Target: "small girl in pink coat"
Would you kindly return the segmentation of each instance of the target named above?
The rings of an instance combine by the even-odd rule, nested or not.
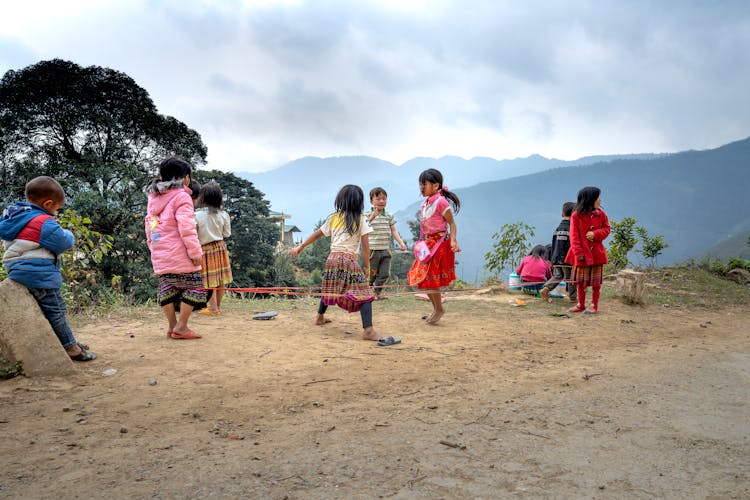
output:
[[[186,161],[177,157],[169,157],[159,164],[159,177],[153,180],[144,190],[148,195],[148,206],[145,221],[145,229],[154,272],[158,275],[158,300],[168,322],[167,336],[173,339],[199,339],[200,335],[189,329],[188,322],[190,315],[194,309],[203,309],[206,305],[206,292],[203,288],[201,269],[202,259],[202,252],[195,225],[193,200],[187,187],[191,180],[192,166]]]

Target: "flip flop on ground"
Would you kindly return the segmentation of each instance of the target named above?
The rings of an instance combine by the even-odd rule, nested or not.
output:
[[[174,331],[169,334],[172,339],[199,339],[203,337],[190,329],[186,332],[181,333]]]
[[[401,343],[401,338],[395,338],[391,336],[387,336],[382,338],[377,341],[377,345],[380,346],[390,346],[392,345]]]

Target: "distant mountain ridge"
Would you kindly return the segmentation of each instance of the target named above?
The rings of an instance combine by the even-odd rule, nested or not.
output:
[[[238,172],[238,176],[252,181],[266,196],[273,210],[291,215],[289,223],[297,225],[304,233],[312,232],[315,223],[333,211],[334,198],[340,187],[348,183],[359,185],[365,192],[366,199],[371,188],[378,186],[384,188],[388,193],[389,211],[396,211],[420,199],[418,184],[419,173],[428,168],[436,168],[442,172],[450,189],[468,187],[483,182],[505,179],[572,165],[585,165],[627,158],[635,155],[619,155],[587,157],[572,161],[550,159],[537,155],[509,160],[498,160],[482,157],[476,157],[469,160],[453,156],[438,158],[414,158],[399,166],[383,160],[366,156],[332,157],[328,158],[304,157],[263,173]],[[662,155],[636,155],[650,158]]]
[[[316,222],[332,212],[335,195],[342,184],[353,183],[362,187],[366,197],[371,187],[380,186],[388,191],[389,210],[398,217],[400,233],[407,239],[410,235],[405,222],[414,217],[421,200],[418,190],[418,174],[426,168],[437,168],[444,174],[446,186],[458,193],[463,206],[457,217],[459,242],[463,250],[459,256],[457,272],[465,281],[476,282],[484,278],[484,255],[491,247],[491,237],[503,224],[522,221],[536,228],[534,243],[547,243],[560,219],[560,211],[563,201],[574,201],[578,190],[585,185],[596,185],[602,189],[603,208],[612,220],[633,217],[653,235],[663,235],[669,246],[657,262],[664,264],[704,255],[710,248],[735,235],[750,231],[750,213],[746,201],[750,192],[750,138],[709,150],[662,154],[592,156],[572,161],[548,159],[538,155],[510,160],[497,160],[479,157],[468,160],[450,156],[437,159],[416,157],[400,166],[371,157],[301,158],[269,172],[258,174],[237,174],[250,180],[264,193],[274,209],[291,215],[291,222],[302,230],[302,237],[311,233]],[[639,255],[631,254],[631,259],[637,260]]]
[[[463,250],[459,257],[459,272],[467,282],[481,281],[484,274],[484,254],[491,249],[491,236],[504,224],[522,221],[536,228],[534,243],[547,244],[560,218],[561,205],[565,201],[575,201],[577,192],[582,186],[593,185],[602,188],[602,207],[611,219],[620,221],[625,217],[633,217],[653,235],[662,235],[669,246],[659,258],[658,263],[667,264],[705,255],[710,248],[732,236],[750,231],[750,210],[746,207],[750,188],[750,138],[710,150],[689,151],[646,159],[620,159],[584,166],[560,168],[505,180],[483,183],[456,191],[462,201],[462,208],[457,218],[459,242]],[[416,203],[395,214],[398,219],[412,218],[418,207]],[[638,255],[630,253],[631,260],[638,261]]]

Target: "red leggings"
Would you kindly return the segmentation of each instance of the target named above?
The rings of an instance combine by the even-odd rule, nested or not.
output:
[[[592,294],[592,304],[594,310],[598,310],[598,307],[600,295],[601,285],[591,285],[593,291]],[[578,304],[581,308],[585,308],[586,290],[587,287],[581,284],[577,285],[578,300]]]

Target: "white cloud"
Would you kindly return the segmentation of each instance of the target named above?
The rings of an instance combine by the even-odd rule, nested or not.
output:
[[[750,54],[750,15],[743,3],[577,1],[572,2],[454,1],[175,1],[42,1],[9,2],[0,18],[0,72],[59,56],[85,66],[95,64],[124,71],[149,92],[161,113],[174,116],[201,133],[209,149],[209,167],[230,170],[264,170],[298,157],[367,154],[400,163],[416,156],[485,156],[507,158],[537,153],[567,159],[593,154],[650,152],[712,147],[750,135]]]

